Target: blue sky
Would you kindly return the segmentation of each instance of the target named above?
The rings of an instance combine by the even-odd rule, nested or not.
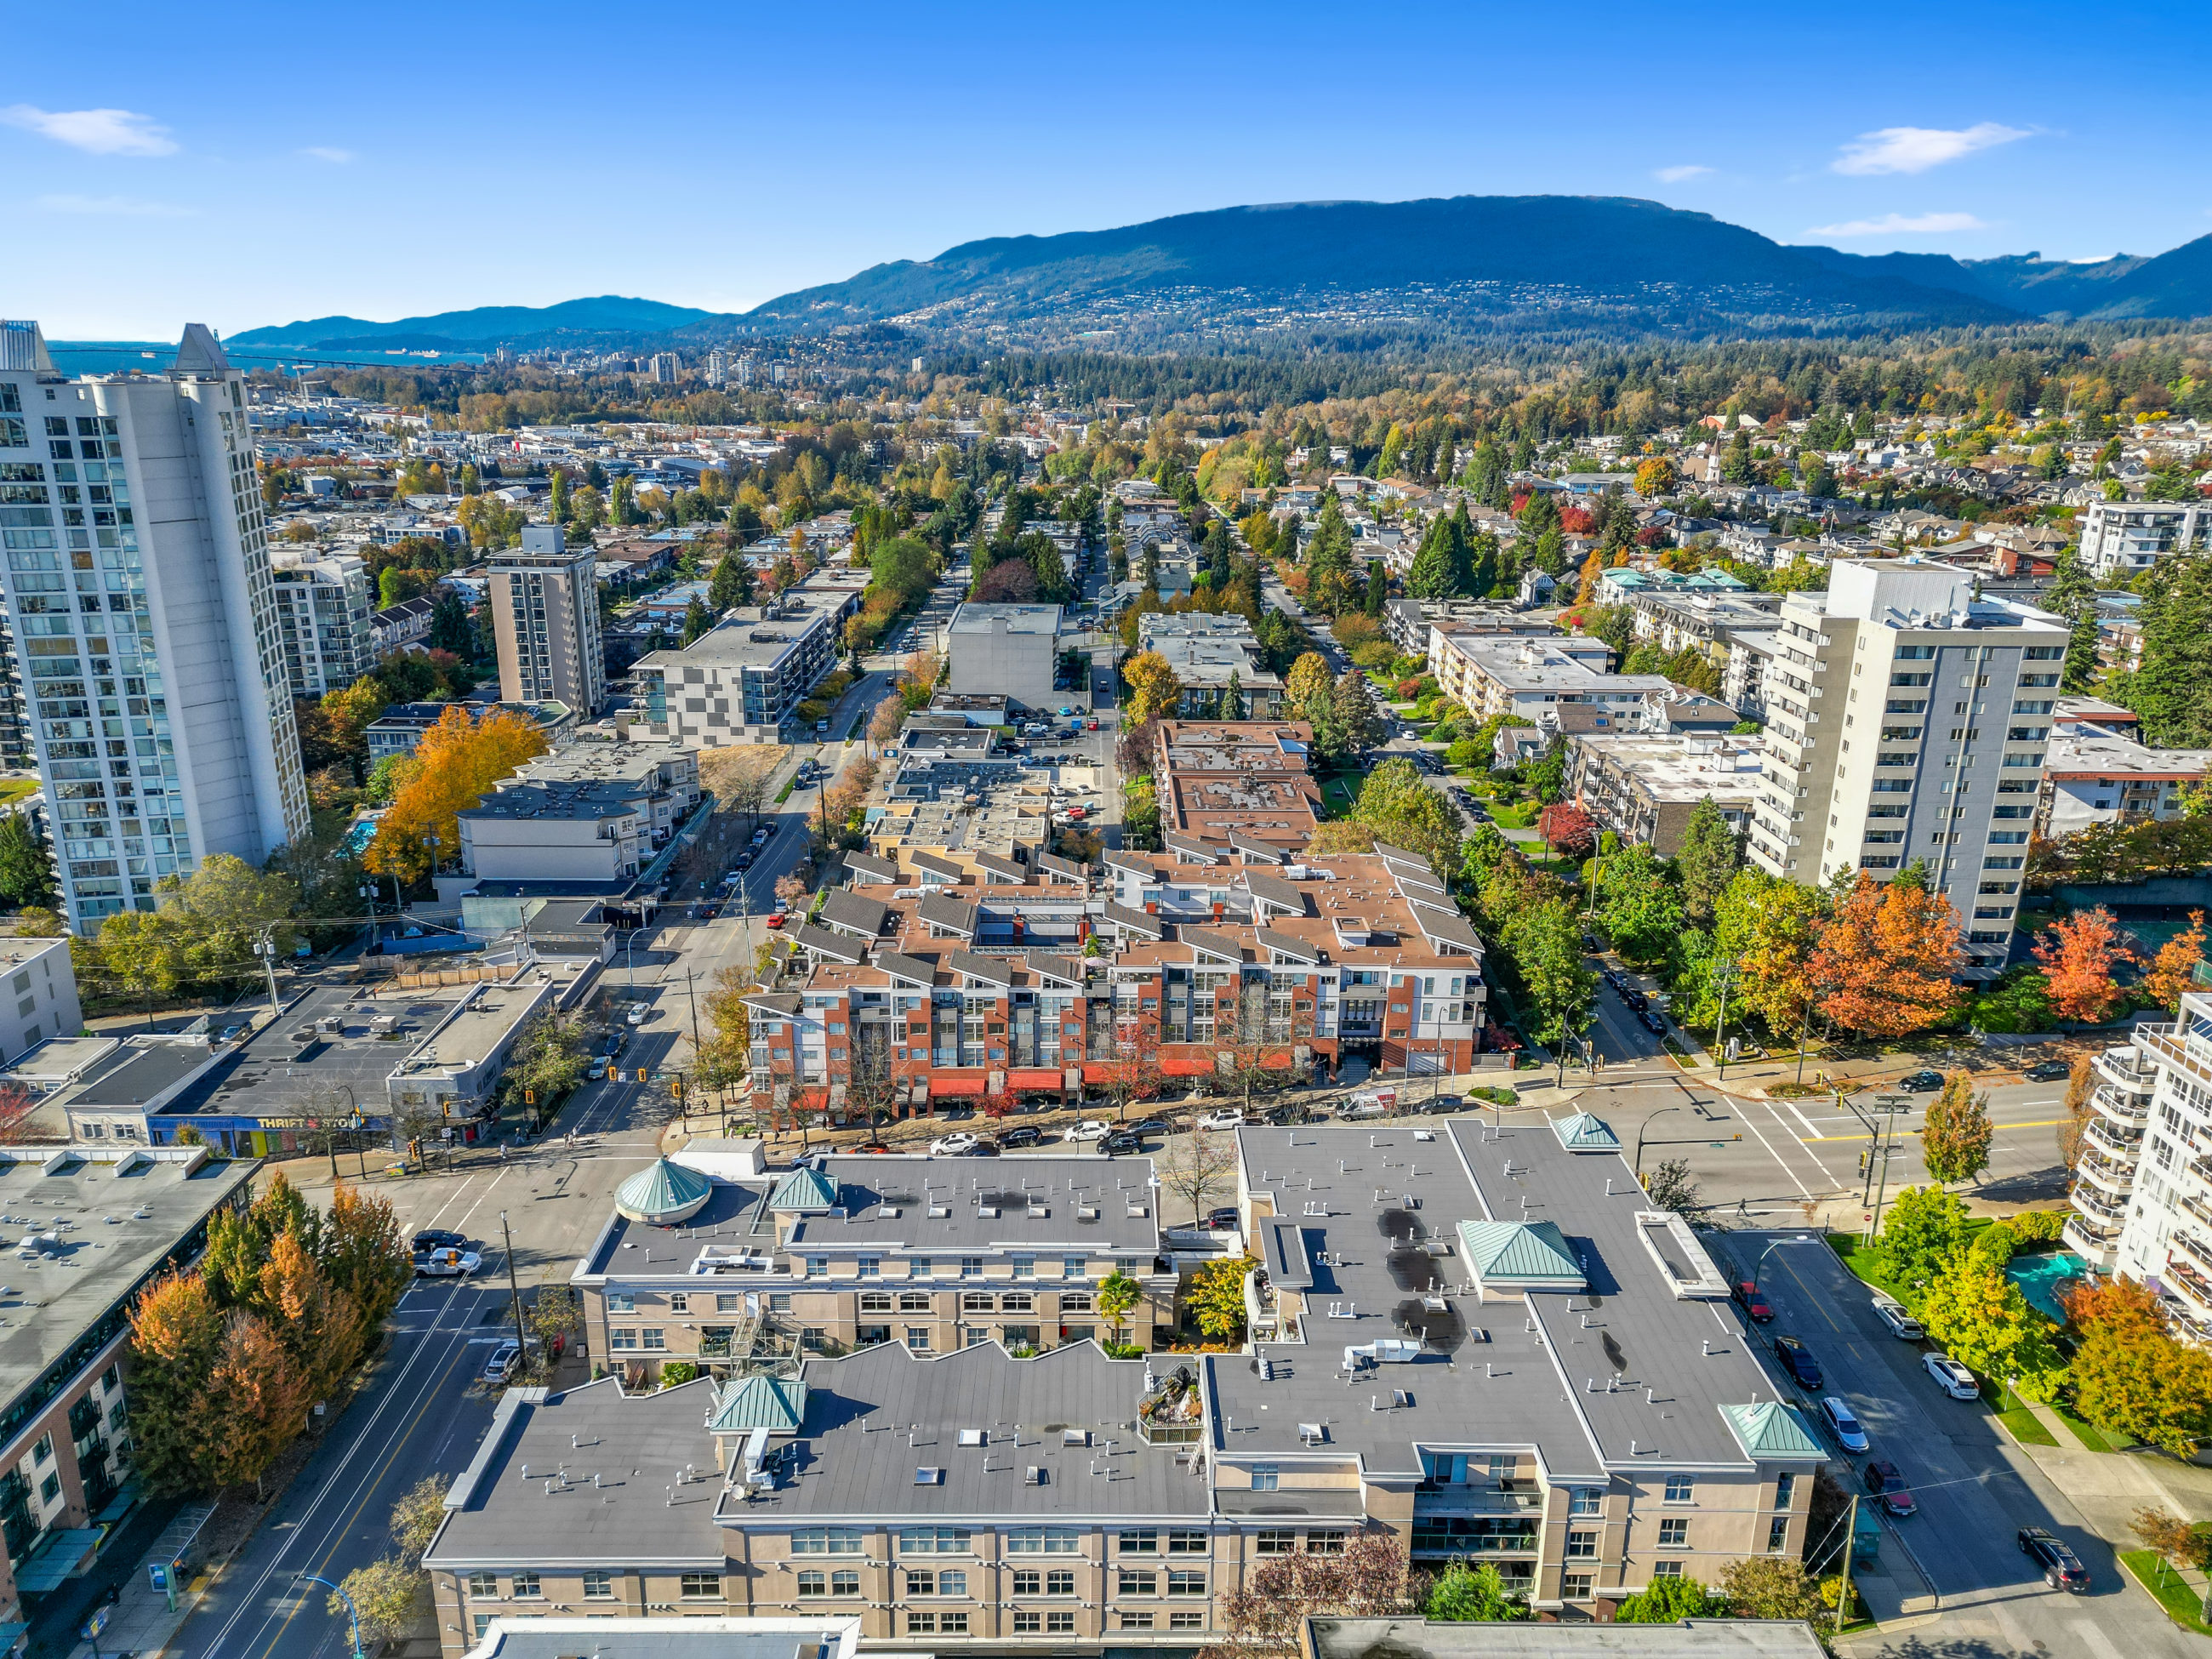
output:
[[[1553,192],[1644,196],[1738,222],[1786,242],[2074,258],[2162,251],[2212,231],[2212,185],[2203,172],[2202,13],[2177,4],[2054,3],[1894,8],[1412,5],[836,6],[622,9],[599,6],[183,6],[115,0],[101,9],[16,8],[0,114],[0,212],[34,257],[0,262],[0,313],[40,319],[54,337],[173,337],[187,319],[228,331],[323,314],[387,317],[617,292],[724,310],[981,236],[1092,228],[1243,202]]]

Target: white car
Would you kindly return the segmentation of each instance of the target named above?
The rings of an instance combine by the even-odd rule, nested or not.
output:
[[[1236,1109],[1224,1109],[1204,1114],[1196,1120],[1196,1127],[1202,1131],[1224,1131],[1243,1126],[1246,1120],[1243,1110]]]
[[[449,1248],[426,1252],[416,1257],[414,1271],[417,1277],[468,1277],[477,1272],[482,1265],[481,1256],[475,1252]]]
[[[933,1156],[963,1156],[980,1144],[980,1137],[969,1132],[957,1132],[933,1140],[928,1150]]]
[[[1924,1327],[1910,1315],[1902,1304],[1887,1297],[1877,1297],[1874,1302],[1874,1311],[1893,1334],[1901,1340],[1913,1341],[1923,1340],[1926,1334]]]
[[[1071,1142],[1091,1142],[1103,1139],[1113,1132],[1114,1126],[1105,1120],[1085,1120],[1064,1130],[1063,1139]]]
[[[1979,1398],[1980,1390],[1972,1374],[1965,1365],[1944,1354],[1930,1353],[1923,1358],[1923,1367],[1947,1393],[1954,1400],[1972,1401]]]
[[[1824,1396],[1820,1402],[1822,1413],[1838,1443],[1846,1452],[1863,1453],[1869,1449],[1869,1442],[1863,1428],[1845,1402],[1838,1396]]]

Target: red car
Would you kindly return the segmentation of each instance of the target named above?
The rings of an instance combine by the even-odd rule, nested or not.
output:
[[[1774,1318],[1774,1310],[1766,1297],[1749,1281],[1741,1281],[1735,1285],[1733,1292],[1734,1297],[1744,1309],[1750,1318],[1756,1322],[1769,1322]]]
[[[781,929],[787,920],[787,914],[779,912],[771,915],[765,918],[766,926],[772,929]]]

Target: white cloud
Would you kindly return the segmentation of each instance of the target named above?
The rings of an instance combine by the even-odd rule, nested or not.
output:
[[[2027,131],[1985,121],[1963,130],[1889,127],[1863,134],[1846,145],[1831,167],[1836,173],[1856,175],[1917,173],[1975,152],[2032,136]]]
[[[1690,164],[1667,167],[1655,170],[1653,176],[1662,182],[1676,183],[1713,173],[1713,168],[1704,165]]]
[[[38,133],[52,140],[93,154],[154,156],[173,154],[179,147],[150,117],[125,110],[106,108],[53,112],[27,105],[16,104],[0,109],[0,122]]]
[[[1887,235],[1920,235],[1940,234],[1988,228],[1986,224],[1968,212],[1934,212],[1909,216],[1892,212],[1878,219],[1856,220],[1809,228],[1807,234],[1847,238]]]
[[[197,210],[187,207],[119,196],[97,197],[67,193],[43,195],[36,199],[36,205],[44,211],[89,216],[176,217],[194,216]]]
[[[355,153],[348,149],[319,146],[311,146],[301,149],[300,155],[334,164],[348,164],[355,159]]]

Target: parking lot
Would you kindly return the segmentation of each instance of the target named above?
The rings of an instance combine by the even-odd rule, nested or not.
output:
[[[1717,1241],[1717,1251],[1771,1299],[1776,1317],[1768,1326],[1747,1326],[1783,1395],[1802,1401],[1804,1419],[1835,1455],[1837,1470],[1851,1490],[1863,1492],[1863,1469],[1870,1457],[1896,1462],[1917,1499],[1917,1514],[1899,1521],[1883,1516],[1882,1559],[1911,1593],[1913,1563],[1937,1595],[1936,1626],[1915,1634],[1931,1644],[1936,1633],[1992,1651],[2075,1655],[2089,1659],[2182,1652],[2189,1641],[2121,1571],[2110,1548],[2017,1446],[1984,1404],[1951,1400],[1923,1368],[1929,1343],[1901,1340],[1874,1313],[1874,1297],[1818,1235],[1739,1231]],[[1845,1454],[1808,1391],[1788,1380],[1772,1358],[1771,1339],[1783,1332],[1800,1337],[1824,1372],[1820,1394],[1840,1396],[1860,1420],[1870,1443],[1865,1455]],[[2092,1575],[2088,1592],[2077,1596],[2049,1588],[2016,1540],[2020,1528],[2045,1526],[2075,1551]],[[1905,1651],[1902,1639],[1868,1638],[1854,1652]]]

